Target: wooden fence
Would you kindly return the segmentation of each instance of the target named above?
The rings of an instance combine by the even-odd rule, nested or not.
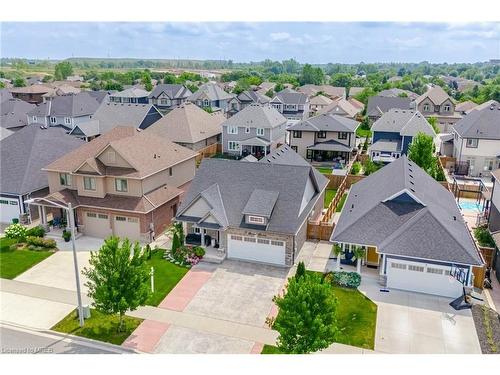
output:
[[[199,164],[203,158],[207,158],[212,156],[218,153],[222,152],[222,145],[218,143],[217,143],[210,145],[198,151],[199,153],[196,157],[196,163]]]
[[[307,240],[318,240],[329,241],[331,235],[333,231],[334,225],[333,223],[315,222],[307,222]]]

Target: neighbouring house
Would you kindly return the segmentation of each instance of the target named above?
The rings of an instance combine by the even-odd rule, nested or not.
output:
[[[364,110],[365,106],[362,102],[358,100],[353,97],[350,97],[347,99],[350,104],[356,108],[361,112]]]
[[[276,94],[270,102],[271,105],[287,119],[288,125],[304,120],[309,116],[309,98],[306,94],[287,88]]]
[[[7,129],[10,131],[14,132],[28,125],[28,119],[27,114],[36,107],[34,105],[18,99],[6,99],[0,103],[0,127],[3,129]]]
[[[407,154],[409,146],[412,142],[414,137],[419,133],[423,133],[434,138],[436,137],[434,130],[424,116],[417,111],[396,109],[391,109],[383,114],[381,118],[374,123],[371,128],[373,133],[372,144],[368,151],[370,158],[374,161],[388,163],[397,159],[403,155]]]
[[[445,76],[441,76],[438,78],[440,78],[453,90],[455,90],[462,93],[466,91],[472,90],[475,86],[481,87],[483,85],[482,84],[476,81],[467,79],[462,77]]]
[[[154,233],[160,234],[169,226],[176,213],[180,198],[194,176],[196,167],[195,160],[197,153],[151,133],[141,132],[132,127],[117,127],[56,160],[44,168],[48,176],[50,193],[45,197],[48,201],[65,205],[71,203],[75,211],[75,220],[79,232],[92,237],[103,238],[113,235],[123,238],[145,242],[151,242]]]
[[[259,104],[265,104],[269,103],[271,99],[265,95],[259,93],[259,92],[251,90],[247,90],[242,92],[233,98],[229,102],[229,108],[227,112],[229,117],[240,111],[249,105],[254,103]]]
[[[445,133],[450,132],[455,123],[463,117],[455,110],[455,104],[450,97],[440,86],[434,85],[427,90],[427,92],[415,99],[415,109],[422,113],[426,118],[435,117],[440,131]]]
[[[169,110],[184,103],[187,99],[192,93],[188,88],[183,85],[177,84],[158,84],[148,96],[149,103],[154,105],[158,108],[162,110]]]
[[[394,108],[405,110],[413,109],[412,99],[405,97],[397,97],[381,96],[375,96],[369,97],[367,105],[367,109],[366,113],[369,119],[372,124],[379,119],[385,113]]]
[[[15,87],[9,90],[14,98],[22,100],[27,102],[31,104],[41,104],[44,100],[43,95],[51,91],[51,87],[41,84],[34,84],[34,85],[23,87]]]
[[[349,101],[345,99],[341,98],[335,99],[329,104],[319,111],[319,114],[325,114],[330,113],[345,117],[351,119],[355,119],[361,113],[363,108],[354,105]]]
[[[149,99],[148,98],[150,94],[149,92],[138,87],[130,87],[130,88],[117,92],[113,93],[109,95],[109,101],[113,103],[126,103],[143,104],[147,104]]]
[[[229,109],[229,101],[237,95],[231,94],[226,92],[216,84],[212,83],[207,83],[200,86],[197,91],[189,96],[187,100],[195,104],[201,108],[209,110],[213,112],[220,111],[225,114]]]
[[[330,162],[339,160],[343,161],[344,166],[351,160],[356,144],[356,130],[361,123],[351,119],[331,113],[328,113],[315,116],[293,125],[288,128],[289,135],[289,144],[291,148],[304,158],[316,162]]]
[[[500,168],[500,105],[496,102],[487,107],[480,109],[475,108],[454,125],[453,130],[454,137],[453,156],[458,164],[467,163],[469,176],[477,177],[490,176],[492,170]]]
[[[74,126],[70,133],[75,136],[89,141],[119,126],[134,127],[143,130],[162,118],[161,114],[155,106],[151,104],[136,104],[112,103],[104,101],[95,112],[91,120]]]
[[[462,295],[462,284],[449,276],[453,266],[465,274],[465,286],[473,286],[473,267],[483,267],[483,261],[459,210],[453,194],[436,181],[418,166],[404,156],[353,185],[350,190],[345,204],[331,237],[331,242],[342,247],[341,263],[350,263],[353,259],[353,248],[362,246],[366,251],[363,263],[371,267],[378,267],[382,285],[390,289],[399,289],[454,298]]]
[[[227,119],[220,113],[208,113],[190,102],[187,102],[167,113],[164,117],[147,128],[145,132],[165,137],[178,144],[195,151],[201,151],[212,145],[221,144],[222,123]]]
[[[329,85],[319,85],[307,84],[297,88],[297,91],[306,94],[309,98],[323,92],[323,95],[327,96],[331,99],[340,98],[346,99],[347,95],[346,94],[346,89],[343,87],[337,87]]]
[[[457,104],[456,105],[455,110],[463,116],[479,105],[469,100],[468,100]]]
[[[251,104],[222,123],[222,149],[223,153],[242,156],[244,157],[250,154],[258,158],[266,155],[285,142],[286,127],[287,119],[274,108],[267,104]]]
[[[260,94],[263,95],[264,95],[270,91],[268,90],[274,90],[276,83],[274,82],[270,82],[264,81],[258,86],[256,91]]]
[[[406,97],[415,100],[419,95],[411,91],[397,88],[390,88],[392,89],[388,89],[380,91],[377,95],[377,96],[390,97]]]
[[[1,164],[0,173],[0,197],[0,223],[11,223],[13,219],[19,219],[21,215],[30,213],[25,201],[30,198],[43,196],[48,193],[48,182],[47,175],[41,169],[58,158],[82,145],[83,142],[66,134],[66,130],[60,127],[48,128],[42,127],[38,124],[26,126],[0,141]],[[32,216],[38,217],[37,212],[33,212]]]
[[[329,181],[311,166],[305,165],[299,158],[294,161],[272,162],[252,162],[218,159],[204,159],[179,209],[176,220],[183,223],[186,235],[186,243],[205,247],[208,252],[216,252],[226,258],[291,267],[296,260],[306,239],[308,219],[316,220],[321,214],[323,207],[324,191]]]
[[[79,88],[64,84],[60,85],[51,87],[49,91],[45,94],[42,95],[43,99],[44,103],[45,102],[49,101],[58,96],[73,94],[77,94],[83,91]]]
[[[330,104],[334,101],[333,100],[326,96],[320,94],[315,96],[311,97],[309,103],[309,117],[311,117],[319,113],[320,112]]]
[[[87,92],[80,92],[82,93],[57,96],[48,101],[40,104],[27,113],[27,119],[29,124],[43,124],[47,126],[62,126],[69,130],[73,129],[80,124],[90,121],[97,110],[99,106],[99,102]]]

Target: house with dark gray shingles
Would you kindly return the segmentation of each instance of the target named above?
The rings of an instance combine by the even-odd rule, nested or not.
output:
[[[251,104],[222,123],[222,151],[225,153],[242,156],[252,155],[259,158],[267,154],[275,149],[281,144],[285,143],[286,124],[287,120],[274,108],[268,105]]]
[[[289,125],[306,119],[309,115],[309,97],[304,93],[295,91],[289,88],[286,88],[275,95],[271,101],[270,104],[276,109],[285,117],[286,117]]]
[[[209,252],[217,252],[224,258],[257,262],[289,267],[293,265],[306,239],[308,219],[316,219],[321,213],[323,207],[324,191],[328,183],[327,179],[300,158],[281,159],[277,161],[271,157],[272,161],[252,162],[217,159],[204,159],[179,208],[176,220],[183,223],[188,245],[202,245]]]
[[[131,87],[124,90],[110,94],[109,97],[109,102],[120,103],[132,103],[147,104],[148,100],[149,92],[139,87]]]
[[[0,223],[11,223],[13,218],[17,218],[21,215],[29,212],[25,201],[30,198],[43,196],[48,193],[48,182],[47,173],[41,169],[60,157],[82,145],[82,141],[67,134],[66,130],[61,127],[42,128],[39,124],[33,124],[22,128],[0,142],[1,163],[0,174]]]
[[[28,125],[28,120],[27,113],[34,109],[36,105],[25,102],[19,99],[10,98],[5,100],[0,103],[0,127],[4,129],[8,129],[10,131],[15,131],[19,130]]]
[[[158,84],[148,96],[149,103],[154,105],[158,108],[162,110],[169,110],[183,104],[186,100],[192,93],[188,88],[183,85],[177,84]]]
[[[226,113],[229,109],[229,102],[237,95],[228,93],[221,88],[217,84],[211,83],[207,83],[200,86],[197,91],[188,97],[187,100],[195,104],[203,109],[209,109],[214,112],[219,111]]]
[[[436,137],[434,130],[423,115],[418,111],[398,109],[391,109],[382,115],[372,126],[373,136],[372,144],[369,149],[370,158],[374,161],[388,163],[393,161],[403,155],[407,154],[409,146],[412,142],[414,137],[419,133],[423,133],[434,138]]]
[[[364,264],[378,268],[381,281],[388,289],[399,289],[451,297],[459,297],[462,293],[462,284],[450,276],[450,271],[458,269],[465,276],[465,286],[471,286],[473,282],[473,266],[483,266],[483,261],[458,208],[453,195],[418,166],[403,155],[402,157],[352,186],[343,209],[331,237],[331,242],[340,245],[343,250],[341,257],[345,262],[352,258],[353,249],[360,246],[366,249]]]
[[[229,117],[240,111],[249,105],[254,103],[259,104],[265,104],[269,103],[271,99],[265,95],[259,93],[259,92],[251,90],[247,90],[242,92],[235,97],[230,100],[229,104],[229,108],[227,112]]]
[[[289,134],[289,143],[290,147],[303,157],[311,161],[315,161],[322,162],[335,160],[339,158],[347,162],[351,159],[352,153],[356,145],[356,130],[360,123],[354,120],[336,114],[328,113],[315,116],[290,126],[287,130]]]
[[[394,108],[408,110],[412,109],[412,99],[407,97],[394,97],[384,96],[378,95],[380,96],[373,96],[368,99],[367,109],[366,114],[372,124],[379,119],[385,113]]]

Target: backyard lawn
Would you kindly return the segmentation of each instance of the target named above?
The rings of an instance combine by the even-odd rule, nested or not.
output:
[[[316,167],[316,168],[320,173],[325,174],[331,174],[332,172],[332,167]]]
[[[119,320],[117,315],[107,315],[91,308],[91,317],[85,320],[84,328],[79,326],[79,321],[77,317],[76,309],[55,325],[52,330],[63,333],[67,333],[79,336],[110,343],[117,345],[121,345],[139,325],[143,320],[141,319],[125,316],[123,324],[124,326],[123,332],[117,332]]]
[[[339,201],[336,208],[336,212],[341,212],[342,209],[345,203],[347,197],[347,193],[344,193],[340,200]]]
[[[335,196],[337,189],[326,189],[324,199],[324,208],[326,208],[328,207]]]
[[[153,306],[157,306],[175,286],[184,276],[188,272],[187,268],[176,265],[163,258],[165,250],[163,249],[152,251],[152,258],[146,262],[149,268],[154,266],[154,284],[155,292],[151,295],[146,303]]]
[[[55,253],[54,251],[44,250],[39,251],[23,250],[11,250],[10,246],[18,242],[16,239],[0,238],[0,278],[13,279],[19,275],[50,256]]]

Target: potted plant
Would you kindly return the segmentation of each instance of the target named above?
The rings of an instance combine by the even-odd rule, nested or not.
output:
[[[63,238],[65,242],[69,242],[71,238],[71,232],[67,231],[68,230],[63,230],[62,237]]]

